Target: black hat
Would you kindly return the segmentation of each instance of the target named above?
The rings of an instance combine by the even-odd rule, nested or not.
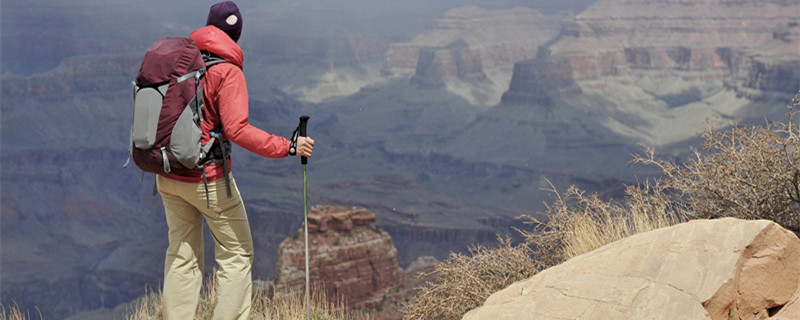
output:
[[[231,1],[225,1],[214,4],[210,9],[206,25],[213,25],[222,30],[235,42],[237,42],[241,34],[242,28],[242,18],[239,9],[235,3]]]

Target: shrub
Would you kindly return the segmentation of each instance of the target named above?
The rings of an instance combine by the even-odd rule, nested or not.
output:
[[[646,149],[645,155],[636,155],[634,163],[654,165],[660,168],[663,174],[662,185],[674,194],[674,200],[691,219],[706,219],[724,217],[733,217],[743,219],[766,219],[774,221],[787,229],[800,235],[800,131],[794,119],[794,107],[798,105],[799,91],[789,106],[786,122],[772,122],[763,127],[744,127],[734,122],[727,131],[717,131],[707,127],[703,134],[702,151],[693,149],[693,157],[680,164],[654,158],[654,149]]]
[[[500,247],[494,248],[487,248],[480,245],[469,248],[469,254],[451,253],[448,259],[436,265],[433,272],[418,274],[418,278],[432,276],[435,280],[417,288],[415,296],[403,306],[404,319],[460,319],[464,313],[483,304],[488,296],[512,283],[532,276],[536,271],[530,249],[524,245],[512,245],[509,238],[499,238]]]

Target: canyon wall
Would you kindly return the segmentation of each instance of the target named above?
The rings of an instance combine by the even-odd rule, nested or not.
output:
[[[389,45],[382,73],[383,77],[411,77],[411,83],[421,88],[445,89],[458,95],[477,105],[492,105],[497,103],[503,90],[507,88],[513,63],[536,57],[539,46],[554,38],[559,32],[559,17],[545,16],[536,10],[520,7],[507,10],[490,11],[473,6],[465,6],[447,11],[434,28],[423,33],[406,43],[396,43]]]
[[[596,116],[596,121],[618,141],[633,141],[655,146],[665,146],[692,138],[695,132],[703,130],[705,119],[721,127],[734,118],[742,118],[782,116],[783,110],[752,109],[752,103],[786,103],[800,88],[800,76],[796,71],[800,63],[798,18],[796,14],[800,1],[631,1],[604,0],[595,3],[566,23],[559,36],[541,49],[536,58],[517,63],[508,91],[504,93],[499,109],[512,105],[526,105],[534,109],[552,106],[555,98],[562,104],[562,113],[579,113]],[[549,114],[559,113],[550,109]]]

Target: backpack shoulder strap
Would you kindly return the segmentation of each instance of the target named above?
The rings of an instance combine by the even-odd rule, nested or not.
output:
[[[206,68],[202,68],[193,72],[184,75],[176,79],[177,83],[180,83],[191,78],[199,79],[207,70],[207,66]]]
[[[201,51],[202,57],[205,64],[205,68],[203,68],[182,76],[177,79],[178,84],[179,83],[192,78],[198,79],[202,77],[204,73],[206,73],[211,66],[221,63],[228,62],[221,58],[206,51]]]
[[[201,51],[202,56],[205,63],[206,69],[208,69],[212,66],[220,63],[224,63],[227,62],[227,61],[220,57],[214,54],[207,51]]]

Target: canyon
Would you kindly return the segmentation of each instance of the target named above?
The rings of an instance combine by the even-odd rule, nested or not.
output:
[[[599,1],[564,1],[564,7],[536,10],[554,4],[539,0],[527,8],[517,1],[467,1],[456,7],[415,2],[424,11],[359,2],[364,11],[355,13],[320,3],[279,4],[243,1],[251,28],[241,41],[250,93],[250,122],[272,133],[290,136],[300,114],[310,114],[309,132],[319,143],[308,167],[310,203],[364,208],[375,214],[375,225],[392,238],[399,267],[407,267],[420,256],[444,257],[476,243],[492,244],[498,233],[513,233],[510,226],[523,227],[514,217],[535,212],[556,195],[542,190],[575,185],[608,198],[620,197],[625,184],[658,174],[650,168],[630,168],[627,164],[640,143],[656,147],[659,155],[679,160],[686,156],[706,118],[720,127],[737,118],[749,124],[784,118],[785,107],[800,87],[800,29],[796,12],[800,1]],[[69,22],[84,20],[90,11],[87,3],[66,11],[67,4],[35,0],[43,9],[36,14],[24,5],[3,3],[3,69],[0,102],[2,136],[1,161],[2,304],[15,300],[25,307],[39,306],[48,319],[127,302],[160,283],[167,232],[160,198],[151,196],[153,177],[130,167],[124,170],[131,113],[131,80],[148,45],[164,35],[188,34],[198,22],[185,17],[175,19],[133,8],[128,19],[172,22],[144,23],[137,32],[116,26],[105,15],[92,22],[116,27],[106,29]],[[297,159],[265,160],[236,147],[233,169],[249,213],[256,249],[254,278],[264,280],[274,278],[281,242],[291,237],[302,223],[300,166]],[[59,39],[47,30],[60,30],[74,36],[74,41],[57,51],[38,39]],[[191,15],[203,16],[206,9],[189,6]],[[50,21],[41,27],[25,21],[34,18]],[[122,10],[130,4],[115,3],[111,7]]]

